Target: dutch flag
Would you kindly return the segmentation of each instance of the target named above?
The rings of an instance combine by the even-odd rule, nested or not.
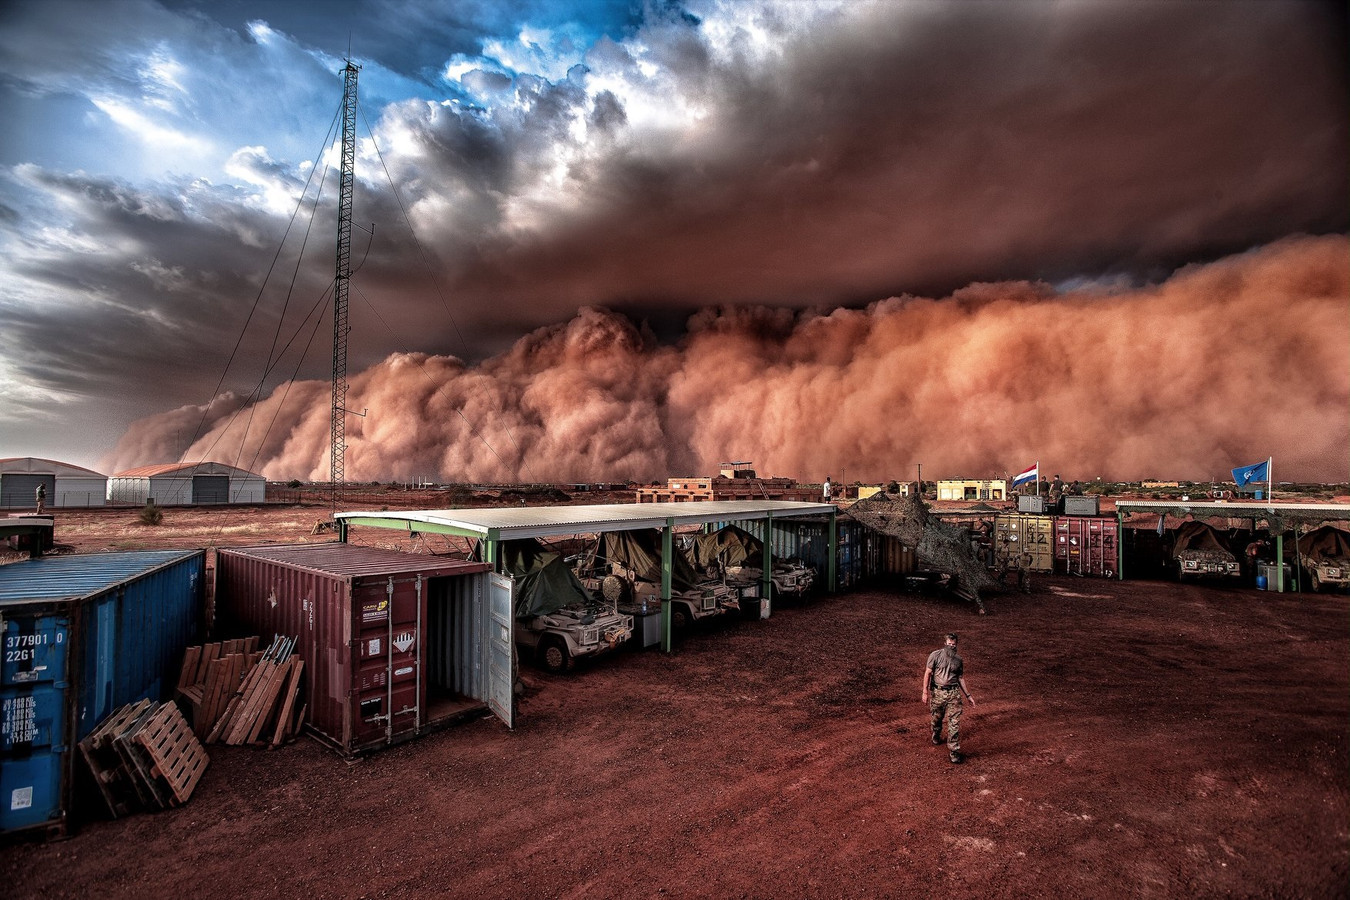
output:
[[[1031,483],[1035,484],[1039,476],[1039,463],[1037,463],[1015,476],[1012,480],[1012,487],[1016,488],[1024,484]]]

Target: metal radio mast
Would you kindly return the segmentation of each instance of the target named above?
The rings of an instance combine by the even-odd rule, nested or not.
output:
[[[348,60],[344,68],[343,123],[338,218],[338,233],[334,289],[332,381],[330,433],[330,492],[334,510],[345,484],[345,405],[348,388],[346,376],[348,337],[348,294],[350,274],[350,246],[351,242],[358,67]]]

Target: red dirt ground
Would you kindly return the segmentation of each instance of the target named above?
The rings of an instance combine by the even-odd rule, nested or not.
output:
[[[929,895],[996,897],[1344,897],[1350,873],[1350,632],[1345,595],[1293,595],[1156,582],[1060,578],[1037,580],[1032,594],[992,596],[985,618],[958,601],[872,590],[776,609],[771,620],[727,622],[692,635],[672,654],[624,652],[556,678],[524,667],[528,687],[514,732],[487,717],[349,764],[308,738],[274,751],[212,747],[212,762],[190,803],[177,810],[85,824],[70,840],[0,849],[0,880],[5,898],[108,897],[908,897]],[[968,762],[955,767],[929,743],[918,680],[926,656],[952,628],[960,631],[968,682],[979,702],[962,723]]]

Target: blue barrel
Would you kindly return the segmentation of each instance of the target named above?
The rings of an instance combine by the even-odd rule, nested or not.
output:
[[[1254,493],[1254,499],[1259,501],[1264,499],[1264,490],[1256,490]]]
[[[1262,574],[1256,577],[1256,588],[1263,591],[1268,589],[1268,580],[1266,575]]]

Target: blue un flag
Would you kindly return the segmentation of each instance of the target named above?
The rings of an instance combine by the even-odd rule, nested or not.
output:
[[[1269,461],[1264,461],[1260,463],[1231,470],[1235,482],[1238,487],[1254,483],[1261,483],[1267,481],[1269,476]]]

